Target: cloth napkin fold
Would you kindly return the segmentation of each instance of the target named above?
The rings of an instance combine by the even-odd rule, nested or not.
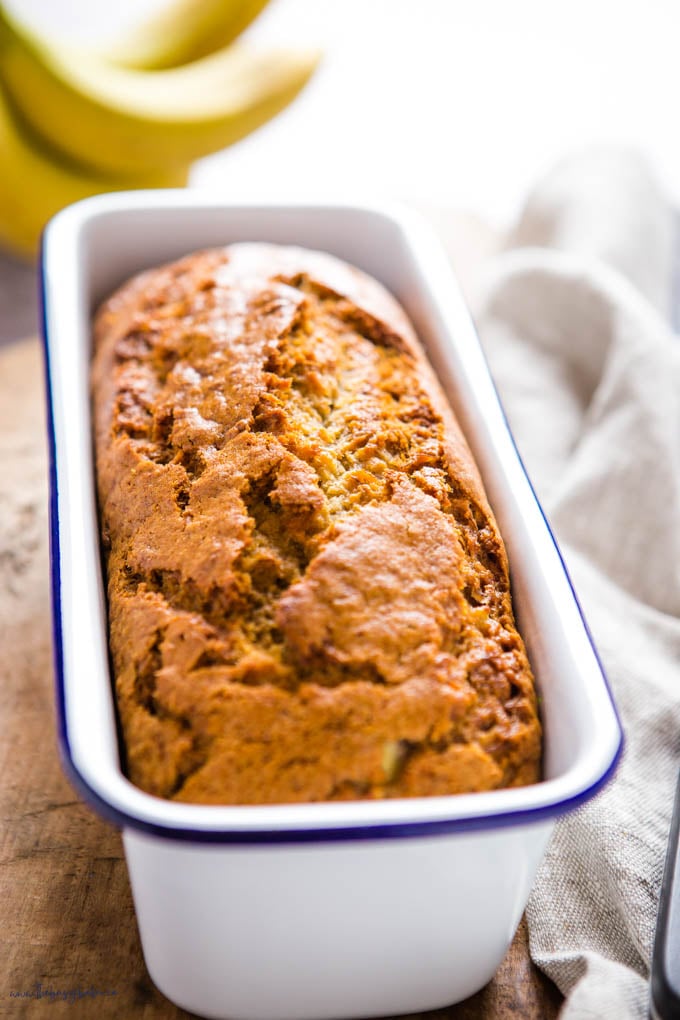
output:
[[[531,196],[504,252],[492,261],[474,311],[480,334],[521,454],[558,540],[603,661],[623,722],[627,745],[615,779],[591,802],[559,822],[527,908],[532,957],[567,996],[560,1020],[644,1018],[648,1013],[648,982],[658,900],[676,776],[680,760],[680,344],[670,325],[677,216],[640,157],[628,151],[604,150],[569,159],[541,182]]]

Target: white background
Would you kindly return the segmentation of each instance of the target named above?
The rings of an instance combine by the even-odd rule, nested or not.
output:
[[[251,34],[273,43],[321,44],[326,60],[311,85],[288,111],[247,140],[197,165],[192,181],[220,189],[230,197],[331,197],[338,195],[404,199],[474,211],[498,227],[514,218],[533,180],[562,155],[589,144],[611,141],[635,145],[647,153],[674,198],[680,199],[679,85],[680,5],[676,0],[297,0],[273,0]],[[10,5],[38,24],[84,37],[113,30],[163,0],[10,0]]]

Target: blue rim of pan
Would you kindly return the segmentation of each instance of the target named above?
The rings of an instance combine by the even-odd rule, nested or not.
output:
[[[47,323],[47,289],[44,264],[44,233],[41,245],[39,276],[39,297],[46,393],[49,472],[49,528],[53,642],[58,743],[62,767],[73,787],[97,814],[120,829],[132,829],[154,836],[177,841],[207,844],[240,845],[310,844],[434,837],[546,822],[572,811],[590,799],[610,781],[619,763],[624,747],[623,727],[610,685],[558,544],[525,468],[492,377],[489,373],[505,426],[516,456],[555,549],[604,683],[618,727],[618,742],[608,766],[593,783],[572,796],[547,804],[488,815],[345,826],[330,824],[317,827],[297,827],[269,829],[207,829],[161,824],[139,817],[111,804],[85,779],[74,762],[66,726],[64,665],[62,629],[60,551],[57,455],[51,383],[49,333]]]

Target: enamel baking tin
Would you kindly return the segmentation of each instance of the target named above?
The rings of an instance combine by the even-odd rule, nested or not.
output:
[[[474,331],[443,251],[424,225],[409,212],[341,206],[227,206],[202,193],[183,190],[116,194],[89,199],[61,212],[47,228],[43,250],[44,321],[50,404],[52,574],[59,733],[64,766],[73,784],[95,809],[121,827],[146,963],[156,985],[177,1004],[206,1017],[298,1020],[394,1014],[432,1009],[468,997],[491,978],[511,942],[556,817],[591,797],[611,775],[622,746],[621,730],[608,689],[557,548],[519,460]],[[530,787],[459,796],[355,803],[238,807],[192,806],[154,798],[134,787],[121,772],[107,653],[106,618],[95,504],[88,380],[91,314],[98,303],[131,274],[195,250],[237,241],[267,241],[321,249],[355,264],[384,283],[406,307],[471,444],[508,548],[517,618],[537,677],[545,736],[544,781]]]

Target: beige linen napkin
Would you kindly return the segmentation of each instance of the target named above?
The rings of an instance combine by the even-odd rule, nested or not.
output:
[[[626,735],[626,751],[615,779],[600,795],[559,824],[528,905],[531,956],[568,997],[560,1017],[565,1020],[646,1018],[650,959],[675,779],[680,761],[680,342],[669,323],[676,216],[640,158],[627,151],[602,152],[569,160],[542,182],[531,196],[506,251],[493,260],[475,311],[481,338],[520,450],[563,552],[618,703]]]

